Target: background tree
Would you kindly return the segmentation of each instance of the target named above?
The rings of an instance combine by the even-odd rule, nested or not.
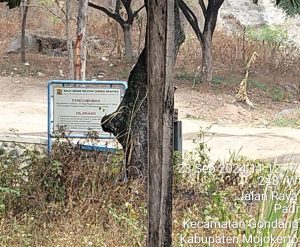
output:
[[[21,61],[25,63],[26,61],[26,47],[25,49],[26,43],[26,25],[28,12],[29,6],[29,0],[24,0],[22,1],[23,9],[22,17],[21,32],[21,50],[20,48],[21,56]]]
[[[212,40],[217,21],[219,10],[225,0],[208,0],[207,4],[202,0],[198,1],[202,14],[204,18],[204,26],[202,30],[201,29],[197,18],[195,14],[188,6],[183,0],[179,0],[179,4],[180,8],[194,31],[201,45],[202,51],[202,69],[201,69],[203,77],[203,82],[211,82],[213,74],[213,67],[212,44]]]
[[[71,35],[70,30],[71,10],[71,1],[67,0],[65,0],[65,31],[67,42],[68,57],[69,65],[69,79],[74,79],[75,72],[74,69],[74,57],[73,44]]]
[[[39,0],[38,3],[44,8],[53,16],[59,19],[65,26],[65,36],[67,41],[67,45],[69,68],[69,79],[74,79],[75,74],[74,67],[74,54],[72,37],[71,30],[71,20],[76,18],[72,18],[71,13],[71,1],[69,0],[60,1],[58,0],[49,1]],[[57,7],[54,10],[53,7]],[[58,8],[61,11],[57,11]]]
[[[76,53],[75,74],[75,79],[78,80],[85,80],[86,66],[86,57],[87,53],[86,44],[86,34],[87,20],[88,0],[79,0],[78,9],[77,23],[76,40]]]
[[[21,56],[21,60],[22,62],[26,62],[26,53],[25,49],[26,45],[26,23],[28,11],[29,5],[28,7],[29,1],[30,0],[0,0],[0,2],[7,2],[7,6],[11,9],[18,7],[22,4],[23,6],[22,18],[21,29],[21,50],[20,48]]]
[[[144,5],[135,11],[132,10],[132,1],[130,0],[116,0],[114,10],[105,8],[105,7],[89,2],[89,6],[93,8],[103,12],[104,13],[109,17],[115,20],[121,27],[123,31],[125,50],[125,58],[127,62],[133,62],[134,57],[133,52],[132,38],[131,34],[132,26],[136,17],[137,17],[139,13],[144,7]],[[123,16],[123,12],[122,9],[124,8],[126,15],[125,14],[126,17]]]

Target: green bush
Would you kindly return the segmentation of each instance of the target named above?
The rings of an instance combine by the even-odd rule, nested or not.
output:
[[[246,35],[249,39],[257,41],[263,41],[271,43],[281,44],[286,41],[287,41],[288,37],[287,36],[287,31],[284,27],[280,26],[273,26],[263,25],[265,26],[257,27],[248,27],[246,30]]]

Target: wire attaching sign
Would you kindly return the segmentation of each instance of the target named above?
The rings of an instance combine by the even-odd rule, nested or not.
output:
[[[112,136],[106,133],[104,133],[101,127],[101,121],[103,117],[115,111],[118,107],[125,93],[127,86],[126,82],[120,81],[50,81],[48,85],[48,147],[50,152],[51,144],[51,140],[59,131],[63,130],[67,138],[84,138],[91,132],[97,133],[97,137],[104,139],[112,138]]]

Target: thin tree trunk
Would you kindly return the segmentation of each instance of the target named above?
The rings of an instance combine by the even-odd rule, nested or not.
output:
[[[23,8],[24,8],[22,17],[21,34],[21,50],[20,48],[21,56],[21,60],[22,62],[26,62],[26,24],[28,11],[29,5],[28,7],[29,1],[25,0],[23,2]]]
[[[74,59],[73,48],[72,39],[70,33],[70,27],[71,11],[71,7],[70,5],[71,1],[69,0],[65,0],[65,22],[66,20],[65,26],[65,30],[67,42],[68,57],[69,65],[69,79],[74,79]]]
[[[85,80],[86,70],[86,53],[87,55],[86,48],[86,36],[87,16],[88,4],[88,0],[79,0],[78,10],[77,25],[77,29],[76,50],[76,54],[75,75],[75,79],[78,80]]]
[[[201,41],[202,53],[202,68],[203,82],[205,83],[209,83],[212,81],[213,73],[213,65],[212,48],[212,44],[211,35],[207,34],[204,34],[203,36],[203,40]]]
[[[134,59],[133,50],[132,40],[131,31],[131,26],[127,25],[126,24],[123,28],[124,39],[125,49],[125,58],[128,63],[132,63]]]

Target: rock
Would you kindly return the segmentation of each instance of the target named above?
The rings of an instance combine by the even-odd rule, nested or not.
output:
[[[285,109],[275,115],[276,120],[278,118],[289,118],[287,119],[293,118],[300,119],[300,108],[293,108],[291,109]]]
[[[11,142],[8,147],[12,149],[14,149],[16,147],[16,143],[15,142]]]
[[[40,77],[45,77],[46,75],[41,72],[37,72],[37,76]]]
[[[22,156],[25,151],[25,147],[16,146],[15,148],[16,152],[17,150],[18,156]]]
[[[105,57],[100,58],[103,60],[101,61],[109,61],[109,59]]]
[[[8,148],[9,144],[6,142],[2,142],[2,148]]]
[[[25,38],[25,48],[26,48],[28,52],[28,50],[33,51],[38,51],[39,47],[39,45],[36,39],[31,35],[26,35]],[[17,36],[19,37],[15,37],[13,41],[11,42],[10,46],[6,51],[6,53],[19,53],[21,48],[21,36]]]
[[[100,75],[104,76],[105,75],[105,71],[101,70],[102,69],[97,69],[95,73],[95,75]]]
[[[218,26],[226,32],[230,34],[237,34],[241,36],[245,34],[245,28],[249,27],[256,28],[259,32],[259,27],[268,26],[279,26],[284,27],[286,34],[287,43],[296,44],[299,48],[300,44],[300,36],[299,27],[300,19],[299,15],[292,18],[287,17],[283,9],[279,8],[274,4],[275,0],[259,0],[257,5],[252,2],[254,1],[232,0],[226,0],[222,6],[220,10],[220,18],[218,18]]]
[[[59,75],[63,77],[64,76],[63,71],[64,70],[59,70],[58,73],[59,71]]]
[[[8,155],[11,157],[16,158],[20,157],[20,154],[17,149],[11,149],[13,150],[9,151]]]

